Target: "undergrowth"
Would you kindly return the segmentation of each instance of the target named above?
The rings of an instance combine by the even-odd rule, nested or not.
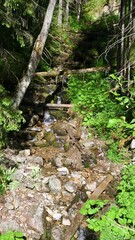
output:
[[[125,168],[124,169],[122,173],[122,179],[118,188],[118,194],[117,194],[115,202],[111,204],[107,207],[109,208],[103,215],[101,211],[100,211],[106,204],[109,205],[108,201],[92,200],[88,200],[82,208],[81,213],[88,216],[87,222],[88,226],[88,228],[95,231],[96,232],[100,232],[100,240],[131,240],[135,239],[135,227],[134,229],[135,221],[135,165],[132,165]]]
[[[134,102],[134,96],[135,92],[132,91],[132,95],[128,96],[125,94],[121,95],[119,91],[113,89],[112,84],[115,80],[117,83],[117,87],[121,84],[120,79],[116,78],[114,74],[109,76],[111,77],[105,78],[103,74],[95,73],[97,74],[87,74],[76,76],[74,75],[70,77],[68,84],[68,95],[71,101],[75,106],[75,111],[79,111],[83,117],[83,125],[94,128],[99,136],[103,139],[108,141],[108,157],[113,161],[119,162],[127,156],[125,144],[130,139],[129,136],[135,136],[135,120],[132,115],[133,106]]]
[[[19,110],[17,110],[13,109],[13,101],[10,97],[7,91],[0,84],[0,149],[6,144],[7,140],[7,134],[12,131],[18,131],[20,127],[22,122],[24,122],[24,118],[22,116],[22,112]]]
[[[6,233],[4,233],[0,235],[0,240],[20,240],[27,239],[25,238],[23,233],[19,231],[9,231]]]
[[[12,175],[15,169],[16,168],[7,168],[3,166],[0,166],[0,195],[6,194],[5,193],[7,189],[8,191],[11,181],[12,183]]]

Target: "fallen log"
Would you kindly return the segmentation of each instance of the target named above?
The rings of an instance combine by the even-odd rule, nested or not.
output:
[[[52,109],[65,108],[72,108],[73,106],[73,104],[57,104],[47,103],[46,106],[47,108]]]
[[[93,68],[79,69],[74,69],[70,70],[64,69],[66,70],[62,69],[64,70],[55,70],[47,72],[38,72],[34,73],[34,75],[32,76],[43,77],[55,77],[61,75],[65,75],[67,76],[73,74],[87,73],[98,72],[102,72],[109,71],[110,69],[110,67],[91,67]]]
[[[66,227],[63,238],[61,239],[64,240],[71,240],[72,238],[75,234],[85,217],[86,216],[84,216],[78,212],[76,215],[73,222],[72,221],[72,226],[71,224],[70,228]],[[113,180],[113,177],[110,173],[101,183],[89,197],[89,199],[97,199],[101,194],[107,187],[109,183],[109,182]],[[80,209],[84,204],[84,203],[80,206],[79,207],[78,211],[80,210]]]

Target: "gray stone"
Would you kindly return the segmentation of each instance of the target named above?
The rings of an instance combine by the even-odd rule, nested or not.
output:
[[[62,231],[60,226],[54,226],[51,231],[51,234],[53,238],[53,240],[62,240]]]
[[[49,206],[54,205],[53,198],[49,193],[43,193],[44,200],[44,204],[45,206]]]
[[[96,188],[97,187],[97,183],[95,182],[90,183],[86,184],[86,187],[85,188],[89,191],[93,192]]]
[[[95,146],[95,145],[94,141],[86,140],[88,141],[83,142],[83,146],[86,148],[91,148]]]
[[[59,154],[54,160],[55,165],[58,167],[62,167],[63,165],[62,161],[63,157],[63,155]]]
[[[18,198],[16,197],[13,202],[14,208],[16,209],[20,206],[20,202]]]
[[[25,157],[26,159],[29,155],[30,157],[30,149],[27,149],[19,151],[19,152],[18,156],[21,157]]]
[[[40,234],[41,235],[42,235],[44,231],[43,222],[43,215],[44,209],[41,203],[37,208],[35,212],[33,211],[30,211],[31,216],[29,216],[28,223],[29,227]],[[32,209],[34,210],[34,208]]]
[[[23,178],[24,170],[25,169],[17,169],[12,175],[12,180],[15,180],[21,182]]]
[[[131,142],[130,146],[131,150],[135,149],[135,140],[134,138]]]
[[[61,213],[55,212],[54,211],[52,218],[53,216],[53,220],[58,221],[60,220],[62,216]]]
[[[68,180],[70,181],[66,182],[65,187],[66,190],[71,193],[75,193],[77,189],[77,188],[73,181],[72,180]]]
[[[35,183],[32,178],[28,177],[25,178],[25,183],[24,183],[26,188],[33,189],[35,187]]]
[[[59,173],[60,176],[65,176],[69,174],[69,170],[65,167],[61,167],[57,169]]]
[[[0,223],[0,232],[7,232],[8,230],[15,231],[21,230],[19,225],[15,220],[8,218],[7,220]]]
[[[55,176],[51,176],[49,179],[49,186],[50,190],[54,193],[59,193],[61,190],[61,181]]]
[[[32,160],[34,160],[34,163],[39,164],[41,166],[45,165],[44,164],[43,158],[39,156],[37,157],[36,157]]]
[[[63,217],[62,222],[62,224],[66,226],[70,226],[71,224],[70,220],[67,218]]]
[[[15,159],[15,162],[18,163],[25,163],[26,159],[26,157],[20,157],[18,154]]]
[[[5,207],[9,210],[13,210],[14,208],[13,204],[12,204],[8,202],[6,204],[5,202]]]

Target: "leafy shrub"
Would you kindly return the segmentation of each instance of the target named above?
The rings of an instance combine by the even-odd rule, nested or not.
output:
[[[119,141],[130,136],[135,136],[135,120],[134,118],[127,122],[128,115],[129,111],[127,110],[133,108],[134,102],[134,95],[132,90],[132,98],[125,95],[121,96],[116,90],[114,92],[112,89],[111,82],[113,80],[117,81],[116,88],[117,89],[121,83],[119,78],[114,78],[113,74],[109,78],[105,78],[100,74],[87,74],[80,76],[71,76],[68,83],[68,95],[71,100],[75,105],[75,110],[80,112],[83,117],[83,121],[84,125],[94,127],[99,136],[107,140],[112,139],[113,141],[109,145],[108,156],[111,160],[120,162],[120,159],[124,158],[119,150]]]
[[[12,180],[12,173],[13,173],[15,169],[13,168],[12,170],[11,168],[7,169],[3,167],[0,167],[0,195],[4,194],[6,191],[8,187],[8,186]]]
[[[0,97],[1,95],[0,102],[0,149],[5,145],[7,138],[7,133],[11,132],[12,131],[18,131],[20,127],[22,122],[24,122],[24,118],[22,116],[22,112],[19,110],[17,110],[13,109],[13,101],[9,96],[6,90],[0,85]]]
[[[11,231],[6,232],[8,233],[2,234],[0,236],[0,240],[21,240],[25,239],[24,236],[24,234],[23,233],[18,231],[15,232]]]
[[[107,78],[102,78],[100,74],[87,74],[85,75],[80,77],[72,76],[69,81],[68,85],[68,89],[69,97],[71,100],[76,106],[76,110],[80,111],[84,118],[84,124],[88,126],[92,126],[96,128],[97,132],[101,135],[108,131],[107,127],[109,119],[117,116],[118,118],[123,112],[121,106],[118,106],[117,103],[110,98],[110,94],[109,92],[111,87],[109,82]]]
[[[83,208],[81,209],[81,213],[84,215],[89,215],[89,218],[87,219],[88,227],[96,232],[100,232],[100,240],[123,240],[123,239],[127,240],[131,240],[135,239],[135,231],[134,227],[135,219],[135,165],[134,165],[124,168],[122,175],[122,179],[118,188],[118,193],[116,198],[116,202],[110,206],[109,210],[104,214],[100,214],[99,210],[106,204],[106,201],[92,200],[88,200],[85,204]],[[97,213],[97,216],[93,218],[93,214]]]

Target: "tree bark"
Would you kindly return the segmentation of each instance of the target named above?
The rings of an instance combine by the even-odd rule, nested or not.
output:
[[[14,107],[17,108],[18,108],[23,98],[28,87],[30,83],[34,73],[38,65],[42,55],[44,47],[48,34],[49,29],[51,24],[54,10],[56,3],[57,0],[50,0],[44,19],[44,20],[41,31],[36,40],[33,48],[26,72],[20,81],[18,85],[14,101]]]
[[[123,78],[124,76],[124,64],[125,60],[124,62],[125,50],[124,52],[125,48],[125,24],[126,8],[126,0],[121,0],[120,13],[120,22],[119,26],[120,32],[120,36],[118,40],[119,44],[118,42],[117,60],[117,72],[120,72],[120,74]]]
[[[66,16],[65,17],[66,23],[68,26],[69,16],[69,1],[71,0],[66,0]]]
[[[58,26],[60,26],[61,28],[62,24],[62,12],[63,4],[63,0],[59,0],[59,4],[58,15]]]

